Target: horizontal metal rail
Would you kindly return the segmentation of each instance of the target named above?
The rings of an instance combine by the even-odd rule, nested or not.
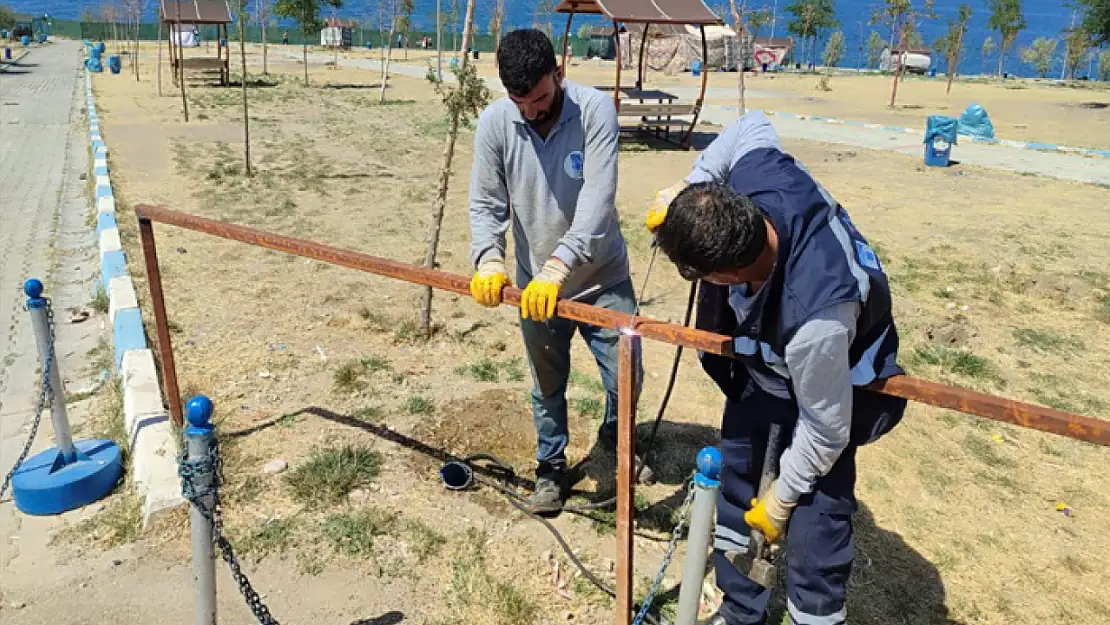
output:
[[[470,279],[464,276],[425,268],[244,226],[222,222],[151,205],[138,205],[134,210],[141,221],[152,221],[288,253],[468,296]],[[871,384],[871,390],[913,401],[1110,447],[1110,422],[961,388],[901,375]],[[609,310],[569,300],[559,300],[555,311],[557,316],[612,329],[633,328],[643,337],[708,353],[734,358],[731,337],[693,329],[652,319]],[[503,303],[519,307],[521,290],[507,286],[503,292]]]

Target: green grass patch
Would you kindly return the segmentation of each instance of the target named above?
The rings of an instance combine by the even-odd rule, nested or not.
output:
[[[382,408],[375,406],[369,406],[358,409],[351,414],[352,417],[360,421],[367,423],[376,423],[380,420],[384,413]]]
[[[53,540],[60,540],[72,542],[90,542],[105,547],[114,547],[134,542],[140,537],[142,529],[141,507],[142,501],[138,495],[126,491],[120,496],[110,499],[105,507],[98,513],[60,531]]]
[[[938,367],[944,372],[970,378],[992,381],[1001,386],[1004,385],[1004,380],[999,374],[996,367],[986,358],[974,354],[971,350],[964,348],[952,348],[926,344],[917,346],[907,357],[905,363],[908,369],[917,370],[924,366]]]
[[[110,302],[107,294],[102,286],[98,285],[95,295],[89,304],[90,308],[99,313],[106,314],[109,312]]]
[[[300,526],[300,521],[296,518],[289,518],[285,519],[272,519],[265,523],[261,528],[238,541],[237,546],[242,553],[254,555],[259,560],[271,554],[282,554],[293,544],[295,534]]]
[[[462,548],[454,560],[450,592],[452,601],[462,607],[482,607],[488,610],[495,625],[521,625],[534,622],[539,615],[538,607],[528,596],[510,582],[499,580],[491,575],[485,561],[486,534],[470,528],[462,542]]]
[[[580,389],[596,393],[605,393],[604,386],[598,377],[585,374],[577,370],[572,370],[569,376],[569,384]]]
[[[298,501],[308,504],[338,504],[350,491],[369,484],[379,475],[382,463],[381,455],[368,447],[349,445],[336,449],[318,449],[313,451],[307,460],[298,466],[285,477],[286,481]]]
[[[365,389],[367,385],[366,377],[380,371],[391,371],[392,367],[387,358],[376,356],[362,358],[356,361],[348,361],[340,365],[333,375],[333,388],[340,392],[353,393]]]
[[[1064,336],[1050,330],[1040,330],[1033,328],[1018,328],[1013,331],[1013,335],[1019,346],[1030,348],[1041,353],[1078,351],[1083,349],[1083,344],[1078,340]]]
[[[570,399],[570,404],[573,410],[578,413],[596,419],[601,419],[604,415],[604,402],[596,397],[576,397]]]
[[[406,404],[406,411],[412,414],[429,415],[435,412],[435,405],[434,401],[422,396],[412,396],[407,399]]]
[[[413,552],[421,563],[428,558],[439,553],[447,540],[444,536],[422,522],[414,520],[406,520],[402,525],[402,530],[406,537]]]
[[[1000,444],[991,439],[983,438],[972,433],[968,433],[961,444],[966,451],[986,465],[995,468],[1009,469],[1016,466],[1016,462],[1002,453]]]
[[[397,519],[396,514],[372,508],[355,510],[332,514],[326,517],[320,527],[321,533],[335,551],[353,558],[366,558],[372,555],[375,537],[392,533],[396,529]]]

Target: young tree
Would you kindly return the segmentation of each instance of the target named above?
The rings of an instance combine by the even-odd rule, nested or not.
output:
[[[255,0],[255,18],[260,25],[261,33],[263,60],[263,67],[262,74],[268,75],[268,50],[267,27],[269,19],[270,7],[272,0]]]
[[[816,39],[822,30],[839,26],[839,22],[836,18],[832,0],[798,0],[785,9],[795,17],[787,25],[788,32],[796,35],[804,41],[808,41],[808,58],[804,61],[816,64]]]
[[[1099,54],[1098,71],[1099,78],[1103,81],[1110,81],[1110,49],[1105,49]]]
[[[6,5],[0,5],[0,29],[9,30],[13,29],[15,25],[16,19],[14,12]],[[82,21],[88,21],[84,18],[86,17],[85,12],[90,10],[87,6],[82,12],[81,17]]]
[[[736,0],[730,0],[730,9],[735,30],[741,41],[741,57],[738,70],[738,99],[739,115],[743,115],[746,113],[745,90],[745,71],[746,53],[742,51],[748,49],[744,43],[746,40],[746,34],[743,21],[744,12],[746,9],[746,1],[738,10]]]
[[[995,45],[992,38],[988,35],[985,39],[982,45],[981,52],[982,55],[981,72],[985,74],[988,60],[990,56],[995,48]]]
[[[1065,49],[1062,78],[1066,78],[1075,79],[1078,67],[1082,60],[1088,47],[1090,36],[1081,26],[1063,31],[1065,35]]]
[[[494,41],[495,48],[499,45],[505,14],[504,0],[496,0],[488,26],[488,31]]]
[[[552,15],[554,11],[555,3],[553,0],[537,0],[533,15],[533,27],[544,31],[549,37],[553,37],[553,30]]]
[[[957,20],[948,19],[948,30],[945,36],[939,41],[936,47],[938,53],[942,53],[946,57],[948,78],[946,89],[946,94],[950,93],[953,81],[958,69],[959,62],[962,55],[963,41],[972,12],[971,7],[967,4],[960,4]]]
[[[338,9],[342,7],[343,0],[277,0],[274,9],[274,14],[279,17],[293,20],[301,26],[303,59],[304,67],[304,83],[307,87],[309,82],[307,52],[309,35],[318,32],[321,27],[320,13],[322,4]]]
[[[876,31],[871,31],[867,41],[867,56],[869,68],[878,68],[883,48],[887,45],[883,38]]]
[[[449,117],[449,126],[444,148],[443,161],[439,182],[439,189],[434,201],[424,267],[434,269],[441,227],[451,175],[454,151],[460,124],[468,125],[471,118],[477,116],[489,101],[491,94],[474,66],[468,63],[468,57],[464,53],[456,70],[457,86],[454,90],[447,90],[430,69],[428,77],[435,83],[438,92],[442,95]],[[422,300],[420,321],[424,337],[431,337],[431,315],[433,292],[431,287],[425,287]],[[475,0],[467,0],[462,42],[463,50],[469,45],[473,26]]]
[[[925,0],[920,5],[915,6],[912,0],[886,0],[886,5],[880,14],[889,18],[893,28],[900,34],[897,48],[891,47],[892,56],[897,51],[897,57],[889,106],[894,107],[896,101],[897,89],[904,70],[904,60],[912,43],[920,46],[923,42],[920,35],[916,29],[916,21],[920,19],[931,19],[936,17],[934,10],[934,0]]]
[[[252,176],[250,153],[250,143],[248,97],[248,79],[245,48],[246,38],[246,25],[248,18],[247,4],[249,0],[237,0],[238,6],[237,22],[240,46],[241,66],[241,77],[243,112],[244,146],[244,163],[246,176]]]
[[[389,70],[391,64],[394,36],[399,20],[396,16],[397,0],[381,0],[380,9],[383,13],[383,17],[388,15],[389,32],[382,49],[382,59],[381,63],[382,75],[379,98],[379,104],[384,104],[388,80]]]
[[[404,48],[404,58],[408,60],[408,53],[410,36],[412,28],[412,17],[415,7],[414,0],[401,0],[401,13],[399,21],[399,29],[403,34],[403,39],[405,43]],[[390,40],[392,42],[392,34]]]
[[[840,62],[845,50],[845,39],[842,31],[836,30],[831,35],[826,45],[822,56],[822,60],[826,70],[826,76],[831,76],[831,70]]]
[[[1045,78],[1051,67],[1055,50],[1058,44],[1058,40],[1045,37],[1037,37],[1029,47],[1025,48],[1020,51],[1020,57],[1022,61],[1034,67],[1040,77]]]
[[[1018,35],[1027,25],[1022,9],[1022,0],[987,0],[991,13],[988,23],[989,28],[1000,32],[999,56],[997,72],[998,76],[1002,76],[1006,54],[1012,46]]]
[[[452,50],[456,52],[461,52],[465,53],[465,50],[461,50],[458,46],[458,40],[460,13],[459,6],[459,0],[451,0],[451,4],[450,19],[452,26],[451,30],[452,34]]]
[[[771,10],[765,6],[760,9],[748,11],[745,21],[753,40],[759,36],[760,29],[771,22],[772,14]]]

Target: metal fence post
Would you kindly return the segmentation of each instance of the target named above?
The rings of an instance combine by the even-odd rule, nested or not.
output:
[[[28,297],[27,308],[30,313],[41,365],[49,369],[48,373],[51,401],[51,412],[56,444],[60,455],[64,463],[69,464],[77,459],[66,411],[65,395],[54,347],[54,330],[52,310],[47,299],[42,297],[43,285],[37,280],[31,279],[25,285],[25,292]]]
[[[701,591],[705,575],[707,551],[712,533],[716,503],[720,487],[718,478],[722,461],[720,451],[714,447],[705,447],[697,454],[697,471],[694,477],[692,486],[695,490],[689,528],[686,557],[683,566],[683,574],[677,608],[676,625],[695,625],[698,613]]]
[[[10,485],[14,502],[20,511],[33,515],[52,515],[75,509],[101,499],[114,489],[122,473],[122,455],[119,445],[112,440],[94,439],[74,442],[66,413],[66,399],[54,346],[54,321],[50,300],[42,296],[44,287],[39,280],[31,279],[25,282],[24,291],[28,298],[26,306],[31,316],[42,369],[33,420],[30,431],[21,452],[0,486],[0,496]],[[42,413],[49,399],[56,445],[28,458],[40,425]]]
[[[191,501],[190,512],[192,567],[195,596],[195,625],[215,625],[217,613],[216,607],[215,556],[213,533],[216,493],[212,487],[215,481],[217,464],[214,448],[215,433],[211,421],[214,404],[206,397],[202,395],[190,399],[186,406],[185,415],[189,425],[184,431],[186,446],[186,461],[181,464],[180,470],[183,481],[183,496]]]

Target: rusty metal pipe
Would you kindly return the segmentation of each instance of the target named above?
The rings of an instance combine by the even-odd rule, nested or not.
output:
[[[1110,447],[1110,422],[907,376],[897,376],[871,385],[872,390],[937,407],[1000,421]],[[217,221],[150,205],[138,205],[135,210],[141,221],[145,219],[301,256],[469,296],[469,279],[460,275],[424,268],[256,229]],[[556,316],[611,329],[633,328],[645,338],[721,356],[734,357],[731,337],[692,329],[648,318],[640,317],[566,300],[558,300]],[[503,293],[503,303],[519,307],[521,290],[507,286]]]
[[[625,332],[620,335],[618,350],[618,410],[616,531],[617,552],[616,567],[616,601],[615,612],[617,625],[628,625],[632,615],[633,602],[634,554],[633,527],[635,516],[634,499],[636,398],[637,394],[636,364],[641,347],[640,335]]]
[[[140,216],[139,221],[140,239],[146,266],[148,281],[155,320],[156,332],[164,382],[172,421],[178,426],[183,426],[183,415],[170,334],[168,326],[163,290],[152,223],[152,220]]]

